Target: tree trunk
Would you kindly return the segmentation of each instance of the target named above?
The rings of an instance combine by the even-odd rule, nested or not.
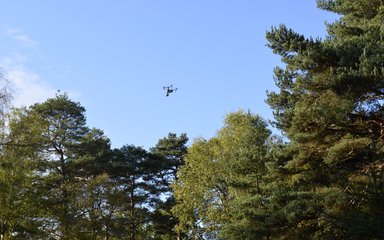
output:
[[[134,217],[135,213],[135,208],[134,195],[135,183],[135,179],[133,178],[131,183],[130,200],[130,207],[131,227],[131,240],[135,240],[136,238],[136,226]]]

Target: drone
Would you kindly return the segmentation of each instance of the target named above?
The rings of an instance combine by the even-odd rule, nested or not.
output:
[[[177,90],[177,88],[174,88],[173,85],[170,85],[166,87],[163,87],[163,89],[166,93],[166,97],[168,97],[172,92],[176,92]]]

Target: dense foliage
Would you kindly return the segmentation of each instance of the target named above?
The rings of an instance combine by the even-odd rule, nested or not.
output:
[[[70,100],[66,94],[61,94],[40,104],[36,104],[28,108],[14,109],[3,116],[2,145],[0,159],[0,239],[131,239],[172,239],[176,234],[174,230],[175,220],[162,212],[164,208],[169,210],[173,205],[169,187],[174,178],[173,172],[182,164],[188,138],[183,134],[179,137],[175,134],[170,134],[150,151],[131,145],[124,146],[119,149],[111,149],[109,139],[98,129],[86,127],[85,110],[80,104]],[[168,228],[163,228],[164,223]]]
[[[273,126],[282,132],[282,136],[273,136],[269,124],[256,114],[240,111],[228,114],[222,128],[211,139],[198,138],[187,148],[187,135],[170,133],[149,150],[133,145],[125,145],[117,149],[111,149],[110,142],[101,129],[87,127],[84,107],[63,94],[25,108],[6,109],[11,98],[4,73],[0,70],[0,104],[2,109],[0,118],[0,240],[19,239],[129,239],[133,240],[146,239],[164,240],[177,239],[350,239],[384,239],[384,4],[384,0],[317,0],[319,8],[338,14],[341,19],[327,24],[328,36],[324,39],[308,38],[283,25],[271,29],[267,34],[268,46],[279,56],[286,67],[275,67],[274,76],[278,91],[267,93],[267,102],[272,108],[275,118]]]
[[[283,132],[286,143],[267,135],[266,125],[254,123],[257,116],[241,113],[230,114],[225,124],[216,137],[209,140],[201,139],[193,143],[188,152],[185,165],[179,173],[179,180],[175,185],[177,204],[173,211],[179,218],[178,230],[187,233],[190,238],[221,239],[384,239],[384,40],[384,2],[380,0],[317,1],[320,8],[339,14],[341,19],[327,25],[329,34],[324,40],[308,38],[283,25],[274,28],[267,32],[268,46],[280,56],[286,68],[277,67],[274,72],[279,91],[268,93],[267,103],[272,107],[275,117],[274,126]],[[244,119],[241,121],[229,121],[234,118]],[[248,121],[248,128],[243,124]]]

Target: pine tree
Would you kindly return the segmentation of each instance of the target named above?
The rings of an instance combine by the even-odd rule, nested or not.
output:
[[[109,198],[109,203],[116,208],[113,213],[114,217],[113,235],[120,239],[125,238],[133,240],[140,239],[147,239],[150,234],[148,229],[150,221],[150,212],[153,202],[157,200],[158,192],[153,180],[153,175],[148,166],[149,154],[145,149],[131,145],[126,145],[121,148],[114,150],[109,171],[110,179],[113,183],[112,195]]]
[[[286,68],[275,68],[275,81],[281,92],[271,92],[268,96],[268,102],[274,111],[276,121],[275,126],[282,130],[290,140],[289,149],[293,152],[292,159],[285,165],[291,172],[289,184],[295,188],[298,194],[297,203],[293,208],[300,208],[308,214],[294,215],[292,223],[299,237],[323,238],[327,237],[338,238],[379,239],[384,237],[383,227],[384,223],[384,161],[383,156],[384,138],[384,49],[383,34],[384,1],[378,0],[337,0],[333,1],[318,1],[318,7],[339,14],[342,18],[328,25],[328,36],[325,40],[307,38],[282,25],[267,32],[270,49],[281,56]]]
[[[153,168],[159,190],[161,193],[156,206],[152,214],[152,219],[155,239],[175,239],[178,235],[175,230],[175,227],[177,223],[177,219],[172,215],[171,210],[175,204],[175,200],[173,192],[171,188],[171,184],[177,181],[177,173],[184,163],[184,159],[187,152],[187,146],[188,138],[186,134],[182,134],[179,136],[173,133],[169,133],[167,137],[161,138],[154,147],[150,149],[151,155],[151,159],[150,164]]]
[[[16,116],[9,123],[9,131],[5,147],[7,151],[2,153],[17,153],[20,163],[24,168],[25,173],[30,185],[21,192],[30,192],[30,196],[33,200],[33,205],[30,206],[30,214],[26,214],[25,218],[40,236],[35,234],[33,238],[59,237],[63,239],[78,239],[89,235],[85,219],[90,220],[93,212],[89,211],[87,203],[90,199],[89,191],[95,191],[95,184],[103,173],[99,167],[109,149],[109,141],[99,129],[89,129],[86,125],[85,110],[80,104],[69,99],[66,93],[47,100],[25,109],[15,109]],[[19,233],[13,231],[13,235]],[[17,170],[14,166],[12,171]]]

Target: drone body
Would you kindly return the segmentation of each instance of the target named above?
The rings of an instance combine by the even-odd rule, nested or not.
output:
[[[172,93],[177,91],[177,88],[174,88],[173,85],[170,85],[166,87],[163,87],[164,92],[165,90],[166,96],[167,97]]]

